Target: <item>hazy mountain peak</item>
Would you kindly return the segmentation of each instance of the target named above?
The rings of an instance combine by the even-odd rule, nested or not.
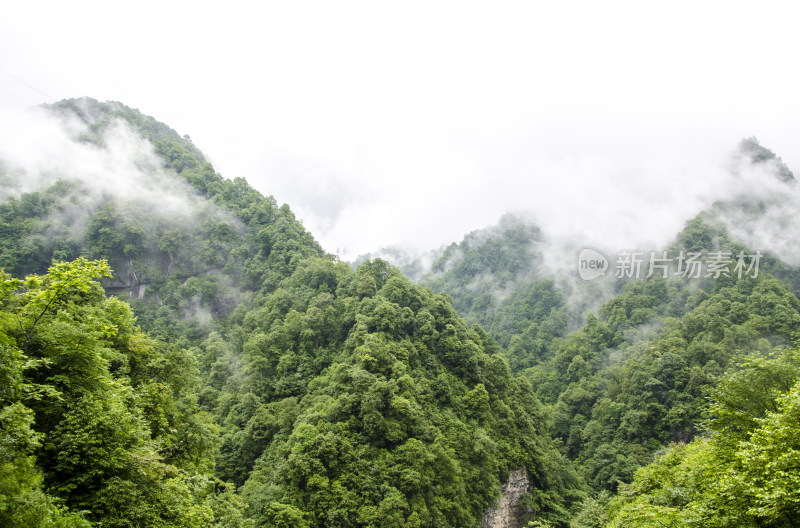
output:
[[[754,165],[764,164],[773,166],[775,172],[780,179],[785,182],[795,182],[796,180],[792,172],[779,156],[769,149],[761,145],[759,141],[755,136],[753,136],[741,140],[738,146],[738,155],[747,160]]]

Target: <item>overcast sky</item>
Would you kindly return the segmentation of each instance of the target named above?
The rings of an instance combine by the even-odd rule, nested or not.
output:
[[[0,104],[5,109],[82,96],[120,101],[160,120],[193,139],[226,178],[243,177],[262,192],[290,205],[327,250],[349,257],[385,246],[404,243],[424,250],[460,239],[465,232],[494,223],[505,211],[527,211],[552,232],[604,236],[621,245],[658,243],[722,191],[725,159],[741,137],[755,135],[796,170],[800,170],[800,92],[797,53],[800,48],[797,7],[791,2],[346,2],[224,2],[136,2],[123,9],[118,2],[7,2],[0,17]]]

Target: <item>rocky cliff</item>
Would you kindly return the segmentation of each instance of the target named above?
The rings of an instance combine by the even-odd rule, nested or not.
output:
[[[525,469],[518,469],[511,472],[507,481],[503,486],[498,504],[494,509],[490,509],[484,516],[482,522],[481,528],[522,528],[521,518],[527,511],[525,507],[521,503],[523,495],[528,491],[530,484]]]

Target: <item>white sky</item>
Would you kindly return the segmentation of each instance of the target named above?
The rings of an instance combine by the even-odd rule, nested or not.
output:
[[[0,11],[0,110],[81,96],[122,101],[190,136],[225,177],[244,177],[259,190],[289,204],[327,250],[349,257],[395,243],[426,249],[460,239],[465,232],[494,223],[505,211],[528,211],[554,234],[580,234],[623,244],[662,243],[727,184],[720,163],[742,137],[754,135],[800,172],[799,8],[791,2],[305,2],[200,2],[92,2],[26,2],[8,2]]]

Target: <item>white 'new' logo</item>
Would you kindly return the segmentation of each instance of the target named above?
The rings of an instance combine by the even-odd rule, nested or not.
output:
[[[608,260],[600,253],[594,250],[586,248],[581,251],[578,260],[578,272],[581,278],[587,281],[592,280],[604,274],[608,267]]]

